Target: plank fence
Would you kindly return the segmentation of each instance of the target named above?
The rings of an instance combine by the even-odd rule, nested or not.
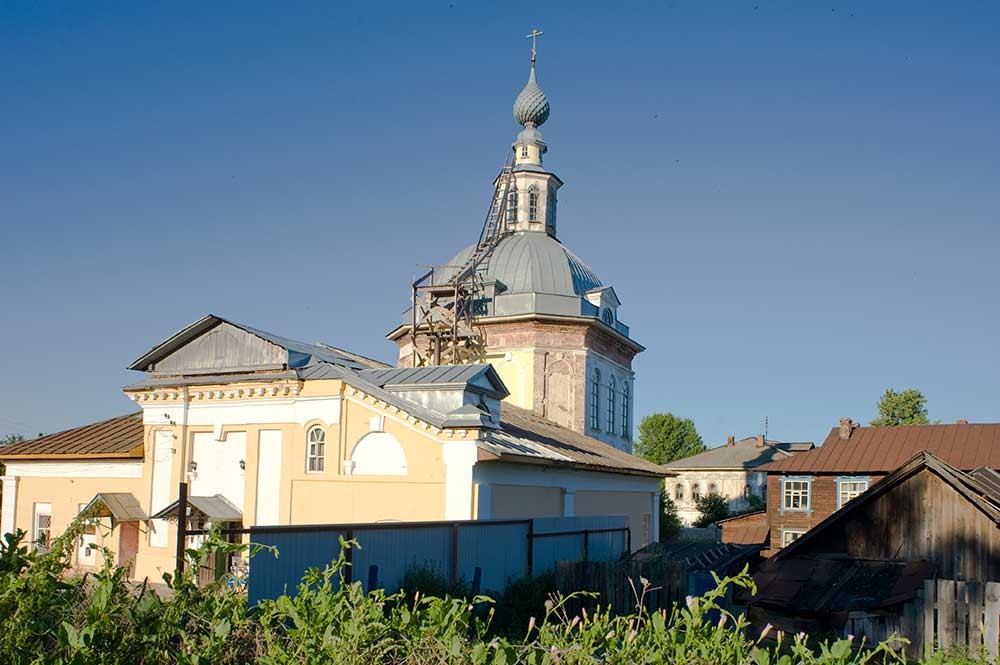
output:
[[[904,605],[901,613],[851,613],[845,626],[845,635],[865,636],[869,643],[886,640],[894,633],[909,640],[910,644],[904,648],[909,658],[929,656],[937,652],[964,647],[973,656],[984,650],[992,663],[1000,663],[1000,582],[970,582],[938,579],[924,581],[924,587],[915,600]]]
[[[635,613],[640,599],[647,610],[670,609],[674,603],[684,604],[688,591],[688,580],[687,567],[682,562],[652,559],[644,561],[635,560],[613,561],[559,561],[555,568],[555,587],[563,596],[578,591],[597,592],[597,597],[578,597],[568,601],[566,607],[571,616],[579,613],[581,609],[608,608],[614,613],[620,615]],[[644,595],[642,579],[646,579],[649,585]]]

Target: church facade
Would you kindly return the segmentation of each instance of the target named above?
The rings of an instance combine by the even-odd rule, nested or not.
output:
[[[629,328],[619,317],[620,301],[613,287],[602,283],[593,269],[557,239],[557,193],[564,183],[542,164],[548,148],[538,128],[549,118],[550,104],[537,82],[533,60],[528,82],[515,101],[514,117],[523,127],[513,144],[513,182],[507,200],[506,230],[483,264],[486,286],[476,323],[483,330],[486,342],[485,361],[492,364],[510,391],[509,402],[588,437],[599,439],[625,452],[631,452],[634,394],[633,358],[645,348],[631,337]],[[387,336],[399,345],[399,365],[409,365],[413,356],[408,312],[402,323]],[[442,281],[467,262],[475,247],[469,245],[437,270]]]
[[[658,493],[664,469],[631,455],[633,357],[642,349],[618,317],[618,296],[556,238],[556,192],[562,182],[540,164],[546,148],[538,128],[548,115],[548,104],[536,83],[533,62],[530,80],[514,109],[524,129],[514,145],[516,190],[509,200],[514,224],[490,256],[492,294],[481,322],[489,331],[486,363],[453,366],[393,367],[329,345],[303,343],[210,314],[164,339],[128,367],[142,376],[123,390],[139,412],[5,447],[0,454],[5,466],[0,533],[24,530],[35,547],[43,548],[82,512],[102,518],[102,525],[81,536],[75,562],[82,568],[99,565],[103,546],[141,578],[173,570],[176,532],[166,519],[184,481],[208,521],[237,523],[245,526],[610,515],[627,515],[634,549],[658,539]],[[398,330],[390,335],[406,358],[404,336]]]

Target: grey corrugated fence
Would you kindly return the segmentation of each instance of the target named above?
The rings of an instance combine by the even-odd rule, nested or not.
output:
[[[265,549],[254,556],[249,564],[248,591],[251,605],[262,599],[293,592],[308,568],[322,568],[338,557],[340,538],[357,540],[361,548],[349,551],[351,566],[348,574],[358,580],[366,580],[374,565],[379,587],[395,592],[408,568],[422,567],[435,569],[452,582],[460,580],[471,582],[479,571],[481,591],[501,592],[510,579],[552,570],[557,561],[601,561],[617,559],[630,547],[627,518],[623,516],[599,516],[512,520],[391,523],[257,527],[249,529],[251,543],[276,549],[277,557]]]

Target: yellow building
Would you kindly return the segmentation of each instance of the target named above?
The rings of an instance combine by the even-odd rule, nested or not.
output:
[[[84,538],[77,556],[81,567],[100,564],[89,543],[105,545],[133,567],[135,576],[157,578],[174,567],[175,535],[168,522],[148,519],[177,499],[179,482],[188,481],[193,497],[223,497],[242,514],[243,526],[259,525],[477,519],[585,515],[628,515],[633,546],[640,547],[656,538],[655,512],[661,468],[500,401],[509,393],[490,364],[394,369],[336,348],[299,343],[209,315],[162,342],[129,367],[146,373],[144,380],[124,388],[141,412],[6,447],[0,457],[4,461],[2,531],[24,530],[38,543],[59,532],[95,497],[105,506],[109,524]]]
[[[185,482],[202,505],[222,506],[218,519],[241,516],[242,526],[574,516],[627,515],[634,549],[657,539],[657,496],[663,469],[631,455],[633,356],[642,350],[618,317],[619,297],[556,238],[556,191],[563,183],[540,164],[547,149],[537,128],[548,118],[548,102],[536,83],[533,56],[530,80],[515,102],[515,117],[524,126],[515,143],[508,225],[484,265],[490,294],[478,323],[488,329],[485,364],[408,368],[407,329],[402,325],[388,336],[399,345],[400,367],[395,368],[333,347],[301,343],[209,315],[168,338],[129,366],[146,377],[124,389],[141,412],[7,447],[0,454],[5,466],[0,532],[23,529],[40,547],[92,502],[106,518],[106,527],[84,536],[76,558],[82,567],[100,564],[91,543],[107,546],[139,576],[155,578],[174,567],[175,533],[167,522],[152,518],[177,500],[179,483]],[[466,250],[450,263],[465,263]]]

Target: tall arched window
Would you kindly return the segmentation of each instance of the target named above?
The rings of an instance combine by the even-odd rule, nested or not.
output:
[[[600,411],[600,400],[601,374],[599,369],[595,368],[593,371],[591,387],[591,402],[590,423],[591,429],[598,430],[600,427],[600,421],[599,417]]]
[[[615,432],[616,404],[616,384],[615,377],[611,376],[609,380],[608,389],[608,408],[607,431],[613,435]]]
[[[683,500],[684,496],[684,491],[682,482],[675,485],[675,495],[674,493],[675,500],[679,501]]]
[[[718,494],[718,488],[717,484],[713,483],[712,482],[709,486],[709,494]]]
[[[743,494],[743,498],[748,500],[752,492],[752,489],[750,484],[745,484]]]
[[[701,494],[700,485],[696,482],[692,487],[692,499],[696,500],[700,498]]]
[[[320,472],[324,471],[325,465],[325,432],[320,426],[315,426],[309,430],[307,438],[307,471],[312,472]]]
[[[508,204],[506,216],[506,220],[508,224],[516,224],[518,216],[518,193],[516,185],[512,181],[508,195]]]
[[[537,185],[530,185],[529,190],[528,222],[535,222],[539,221],[538,218],[539,192]]]
[[[622,394],[621,417],[621,435],[626,438],[629,438],[630,431],[629,426],[630,396],[629,389],[629,384],[627,382],[623,382]]]

